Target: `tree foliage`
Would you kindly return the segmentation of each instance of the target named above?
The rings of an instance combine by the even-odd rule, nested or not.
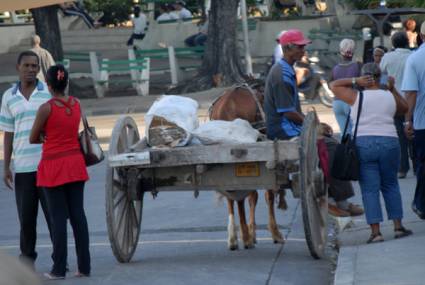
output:
[[[132,0],[85,0],[84,3],[87,10],[91,12],[103,12],[102,22],[107,25],[112,24],[117,25],[115,24],[121,23],[128,20],[131,13],[132,7],[134,5]]]

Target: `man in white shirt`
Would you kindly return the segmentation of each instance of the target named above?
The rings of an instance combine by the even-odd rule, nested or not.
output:
[[[277,62],[281,59],[283,58],[283,53],[282,48],[279,41],[280,37],[286,32],[286,30],[282,30],[281,32],[276,35],[276,41],[277,43],[275,47],[273,56],[274,60],[273,63]]]
[[[40,201],[49,229],[50,229],[49,215],[47,209],[46,199],[42,190],[36,186],[36,173],[42,150],[41,144],[35,145],[29,143],[29,136],[35,117],[37,111],[40,105],[48,101],[51,97],[46,84],[40,81],[36,77],[40,69],[39,59],[36,53],[32,51],[25,51],[19,55],[16,67],[19,74],[19,81],[5,92],[2,97],[0,116],[0,130],[4,132],[4,141],[3,145],[4,157],[4,169],[3,179],[6,186],[15,192],[17,209],[20,225],[20,247],[21,253],[20,257],[32,265],[37,257],[36,247],[36,230],[38,209]],[[12,170],[12,153],[13,155],[13,173]]]
[[[185,8],[185,2],[183,1],[177,1],[174,7],[175,7],[176,10],[178,14],[180,19],[188,19],[192,18],[192,14],[189,10]]]
[[[133,45],[138,48],[141,48],[140,45],[145,36],[145,32],[146,32],[148,28],[148,24],[146,15],[142,12],[139,6],[135,6],[133,12],[134,10],[134,16],[132,19],[133,28],[133,32],[129,39],[127,42],[127,46]]]
[[[404,93],[401,91],[401,87],[403,80],[405,65],[407,59],[411,53],[409,46],[409,41],[406,33],[401,31],[394,33],[391,39],[395,51],[385,53],[381,60],[380,65],[381,72],[393,77],[395,80],[395,87],[400,94],[404,97]],[[405,178],[407,173],[409,170],[409,155],[408,148],[411,147],[404,132],[403,124],[404,122],[404,115],[399,116],[395,116],[395,124],[398,134],[401,152],[401,157],[398,178]]]
[[[166,4],[161,4],[159,8],[159,12],[160,14],[156,19],[157,22],[167,21],[171,19],[170,16],[170,14],[168,12],[168,8]]]

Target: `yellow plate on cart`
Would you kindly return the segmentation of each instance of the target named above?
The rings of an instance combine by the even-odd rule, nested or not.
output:
[[[254,162],[252,163],[244,163],[236,164],[235,167],[235,176],[240,177],[256,177],[260,176],[260,168],[258,163]]]

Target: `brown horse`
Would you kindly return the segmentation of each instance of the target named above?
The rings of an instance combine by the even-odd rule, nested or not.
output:
[[[224,92],[213,104],[210,109],[210,120],[222,120],[231,121],[238,118],[246,120],[253,125],[260,125],[265,123],[264,113],[262,107],[264,97],[260,84],[250,86],[244,85],[238,86]],[[255,210],[258,199],[258,195],[257,191],[228,191],[223,194],[227,197],[229,215],[228,228],[228,249],[233,250],[238,249],[238,243],[234,218],[234,202],[237,201],[240,221],[240,231],[242,240],[245,248],[253,248],[256,241],[256,233]],[[274,209],[275,193],[274,189],[265,191],[265,197],[268,207],[269,217],[268,228],[272,235],[274,243],[284,243],[284,239],[277,226]],[[245,215],[245,198],[248,197],[250,207],[249,224],[248,226]],[[281,195],[280,205],[284,208],[287,206],[282,193]]]

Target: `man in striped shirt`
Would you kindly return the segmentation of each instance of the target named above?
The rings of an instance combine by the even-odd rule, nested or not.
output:
[[[0,114],[0,130],[4,131],[4,181],[7,187],[12,190],[14,185],[18,213],[20,224],[20,243],[21,257],[33,264],[37,256],[35,249],[36,239],[36,226],[39,200],[45,215],[46,220],[50,230],[47,208],[42,190],[36,187],[36,174],[37,168],[41,155],[41,144],[33,145],[29,143],[29,135],[39,106],[49,100],[51,97],[46,85],[42,82],[37,80],[37,75],[40,70],[39,57],[32,51],[25,51],[19,55],[16,68],[19,74],[19,81],[11,88],[4,93],[2,98]],[[12,174],[11,163],[12,153],[14,160],[13,166],[15,175]]]

